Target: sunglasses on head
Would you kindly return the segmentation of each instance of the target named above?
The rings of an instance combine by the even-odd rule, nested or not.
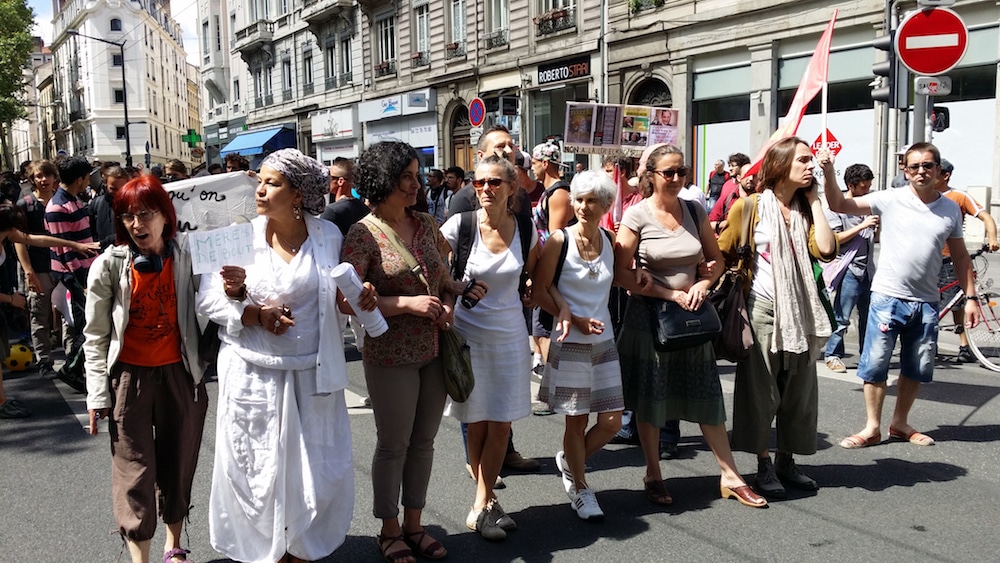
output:
[[[505,181],[500,178],[489,178],[487,179],[473,179],[471,183],[475,189],[482,189],[488,183],[491,188],[498,188]]]

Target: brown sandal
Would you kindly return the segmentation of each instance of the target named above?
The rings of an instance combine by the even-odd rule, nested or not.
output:
[[[403,536],[404,541],[416,552],[427,559],[437,560],[445,558],[448,553],[442,544],[431,536],[424,530],[411,533],[404,531]],[[433,541],[425,547],[423,544],[425,538],[429,538]]]
[[[384,536],[380,534],[376,536],[377,544],[381,554],[385,561],[389,563],[399,563],[405,560],[410,560],[415,561],[413,552],[407,547],[391,552],[388,549],[400,542],[406,545],[403,534],[395,536]]]
[[[664,483],[662,480],[648,482],[644,480],[644,485],[645,493],[648,499],[655,504],[666,506],[672,505],[673,500]]]

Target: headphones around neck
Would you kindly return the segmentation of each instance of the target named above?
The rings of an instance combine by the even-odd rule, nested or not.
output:
[[[137,249],[133,247],[133,258],[132,263],[135,270],[141,273],[158,273],[162,271],[164,258],[158,254],[146,255],[139,253]],[[169,244],[164,251],[169,253]]]

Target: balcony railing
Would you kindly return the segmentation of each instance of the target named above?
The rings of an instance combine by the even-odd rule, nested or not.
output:
[[[487,35],[485,41],[486,45],[486,49],[491,49],[507,45],[509,42],[509,31],[506,29],[502,29],[493,32]]]
[[[287,89],[282,91],[282,100],[283,102],[287,102],[291,100],[293,96],[293,93],[291,89]]]
[[[347,86],[351,84],[353,80],[352,73],[350,72],[339,73],[339,87],[343,87]]]
[[[411,54],[411,68],[417,68],[430,65],[430,56],[429,52],[425,51],[419,51]]]
[[[446,45],[445,48],[445,59],[451,59],[466,56],[466,45],[465,41],[457,41]]]
[[[385,76],[394,75],[396,72],[396,60],[388,60],[380,63],[375,66],[375,74],[376,78],[385,77]]]
[[[264,98],[264,104],[267,105],[273,105],[274,102],[272,94],[266,94]]]
[[[259,97],[255,98],[255,107],[256,109],[260,109],[264,107],[265,103],[264,102],[264,98],[262,97]]]
[[[536,35],[541,36],[546,35],[576,27],[576,11],[575,7],[568,7],[551,10],[541,14],[533,19],[536,26]]]
[[[306,95],[310,95],[314,93],[314,87],[313,83],[303,84],[303,94]]]

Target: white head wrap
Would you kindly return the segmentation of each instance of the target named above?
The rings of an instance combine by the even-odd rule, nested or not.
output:
[[[282,174],[303,197],[303,209],[314,215],[321,214],[325,207],[325,198],[329,191],[330,176],[328,168],[313,158],[308,156],[293,148],[287,148],[273,152],[264,159],[260,166],[267,166]]]

